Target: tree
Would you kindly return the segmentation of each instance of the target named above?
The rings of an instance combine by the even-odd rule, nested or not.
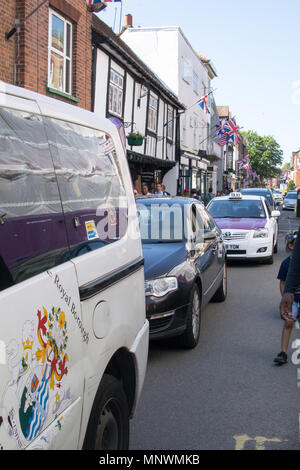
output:
[[[290,180],[287,185],[287,191],[290,191],[295,189],[295,187],[296,189],[295,184],[293,180]]]
[[[246,140],[247,151],[249,156],[252,168],[262,178],[271,178],[280,175],[281,171],[280,167],[283,160],[283,152],[276,140],[271,136],[260,136],[254,131],[249,131],[241,133]]]
[[[282,168],[283,170],[288,169],[290,169],[290,163],[288,162],[286,162],[283,166]]]

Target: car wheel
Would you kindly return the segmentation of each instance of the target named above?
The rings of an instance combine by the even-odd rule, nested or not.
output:
[[[94,402],[90,418],[83,448],[86,450],[127,450],[129,446],[129,410],[126,396],[120,381],[112,376],[105,374],[102,379]]]
[[[222,282],[220,286],[214,295],[212,299],[212,301],[217,302],[221,302],[225,301],[227,294],[227,267],[226,263],[224,263],[224,267],[223,276]]]
[[[199,289],[195,284],[191,293],[190,302],[188,307],[187,316],[186,329],[183,335],[178,338],[180,345],[187,349],[191,349],[195,347],[198,343],[200,334],[201,314],[201,298]]]

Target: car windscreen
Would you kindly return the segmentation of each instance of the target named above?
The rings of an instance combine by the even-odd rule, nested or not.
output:
[[[152,243],[169,242],[174,243],[183,241],[184,237],[183,210],[180,204],[155,203],[149,204],[145,204],[138,201],[137,206],[142,243]]]
[[[287,193],[285,198],[288,199],[295,199],[296,201],[297,197],[297,193],[295,192],[289,192]]]
[[[266,218],[265,210],[263,204],[260,200],[221,200],[214,199],[208,207],[208,209],[213,218]]]
[[[243,194],[248,195],[253,195],[262,196],[266,198],[271,208],[273,207],[273,199],[269,191],[261,191],[253,189],[254,190],[249,190],[243,191],[244,190],[239,191]]]

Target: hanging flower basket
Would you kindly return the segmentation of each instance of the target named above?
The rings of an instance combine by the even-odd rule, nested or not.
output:
[[[140,146],[143,144],[144,138],[141,134],[136,133],[132,133],[127,136],[128,145],[133,146]]]

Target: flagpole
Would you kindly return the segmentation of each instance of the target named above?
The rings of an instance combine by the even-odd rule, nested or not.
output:
[[[206,95],[204,95],[196,101],[190,106],[181,112],[178,112],[178,116],[179,115],[183,114],[190,109],[201,100],[204,96],[208,96],[215,91],[217,90],[215,89],[213,90]],[[174,121],[174,119],[171,119],[171,120],[164,124],[164,127],[168,125],[169,123]]]

